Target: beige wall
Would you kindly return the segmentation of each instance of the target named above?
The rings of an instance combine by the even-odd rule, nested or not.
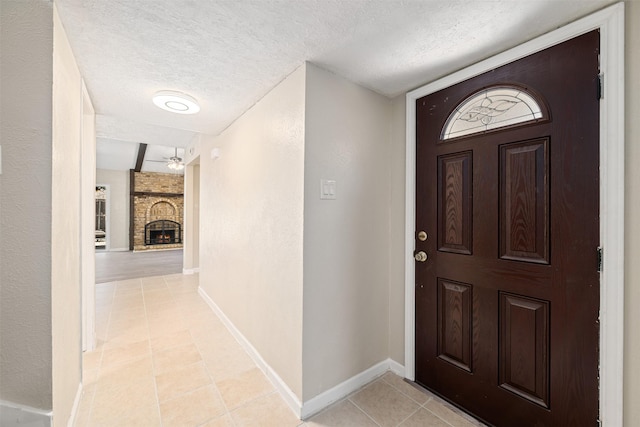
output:
[[[67,40],[51,1],[3,1],[1,6],[2,100],[0,115],[3,167],[0,183],[0,223],[3,242],[1,246],[0,345],[0,400],[53,413],[55,425],[66,425],[81,381],[80,197],[81,168],[82,82]]]
[[[201,140],[204,135],[198,134],[185,149],[185,157],[184,162],[188,165],[185,175],[185,242],[183,256],[183,268],[189,273],[199,268],[200,264],[200,206],[201,192],[205,190],[200,185],[201,176],[200,162]]]
[[[120,171],[101,169],[96,169],[96,184],[101,185],[109,185],[109,208],[107,225],[109,229],[107,231],[109,238],[109,250],[128,250],[129,246],[129,228],[130,216],[129,207],[130,203],[129,190],[129,171]]]
[[[53,7],[51,2],[35,0],[4,1],[0,2],[0,94],[0,141],[2,153],[2,172],[0,179],[0,298],[0,399],[48,411],[52,409],[51,304],[51,136],[53,65],[52,61],[53,37]]]
[[[389,357],[404,366],[405,324],[405,257],[404,253],[405,243],[405,173],[406,115],[405,96],[401,95],[392,100],[390,151],[388,162],[390,170],[390,181],[389,256]]]
[[[302,266],[304,127],[304,66],[289,76],[229,127],[218,137],[203,137],[200,149],[201,187],[200,260],[200,286],[206,292],[298,397],[302,397]],[[209,154],[214,147],[220,147],[220,158],[213,160]]]
[[[199,247],[200,243],[199,239],[200,219],[200,167],[198,163],[197,165],[194,165],[193,186],[193,207],[194,211],[192,217],[192,228],[191,239],[193,240],[192,245],[193,250],[192,253],[192,268],[199,268]]]
[[[626,175],[625,180],[625,308],[625,326],[624,337],[625,341],[624,392],[624,424],[628,427],[637,426],[640,419],[640,351],[640,267],[640,255],[640,169],[637,164],[640,159],[640,1],[625,1],[626,15],[625,64],[625,155],[626,159],[625,166]]]
[[[389,174],[390,100],[308,63],[306,86],[304,180],[304,292],[303,321],[303,396],[305,401],[310,399],[388,358],[388,290],[390,178]],[[320,200],[320,179],[336,180],[336,200]]]
[[[190,273],[199,268],[199,227],[200,205],[200,171],[199,158],[195,162],[188,164],[185,171],[184,180],[185,189],[184,194],[184,240],[183,267],[184,271]]]
[[[208,220],[201,222],[201,286],[252,344],[301,401],[306,401],[345,381],[389,357],[389,247],[402,246],[403,239],[396,237],[392,246],[389,230],[391,196],[389,166],[392,104],[390,100],[308,63],[296,71],[218,137],[203,137],[200,148],[201,186],[201,212]],[[320,179],[337,180],[337,200],[320,200]],[[212,159],[210,153],[213,148],[220,148],[220,158]],[[404,163],[402,148],[393,161]],[[403,209],[401,205],[393,215],[401,220]]]
[[[52,255],[51,282],[52,306],[52,371],[53,413],[54,425],[64,426],[68,422],[81,381],[82,356],[81,339],[81,231],[80,205],[81,190],[82,95],[82,80],[62,25],[54,8],[53,82],[52,161],[51,249]]]

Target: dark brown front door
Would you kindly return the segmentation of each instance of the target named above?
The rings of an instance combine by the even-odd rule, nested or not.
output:
[[[599,281],[597,248],[599,244],[599,132],[598,65],[599,33],[594,31],[417,100],[416,252],[425,261],[416,261],[416,381],[489,423],[498,426],[595,426],[598,418],[598,347]],[[540,108],[528,118],[513,112],[535,104]]]

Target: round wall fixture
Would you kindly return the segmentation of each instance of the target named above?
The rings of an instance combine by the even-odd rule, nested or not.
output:
[[[153,101],[155,105],[164,110],[180,114],[194,114],[200,111],[200,107],[195,99],[195,98],[183,93],[175,91],[158,91],[153,97]]]

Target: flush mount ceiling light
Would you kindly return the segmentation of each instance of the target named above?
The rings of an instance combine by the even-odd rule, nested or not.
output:
[[[200,111],[200,107],[194,98],[186,94],[175,91],[158,91],[153,97],[153,101],[155,105],[164,110],[180,114],[194,114]]]

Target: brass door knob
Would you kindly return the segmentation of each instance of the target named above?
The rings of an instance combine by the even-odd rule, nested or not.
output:
[[[428,258],[427,254],[424,251],[420,251],[416,253],[414,257],[416,261],[421,262],[425,262]]]

